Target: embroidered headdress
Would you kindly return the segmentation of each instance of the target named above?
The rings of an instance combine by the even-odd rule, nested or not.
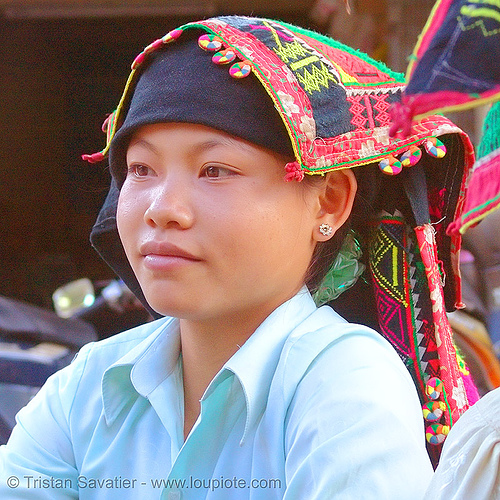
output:
[[[196,33],[200,50],[215,65],[222,65],[237,85],[249,77],[258,79],[280,117],[289,140],[293,157],[285,166],[284,177],[290,181],[301,181],[305,175],[321,175],[329,171],[354,167],[358,179],[369,178],[370,182],[356,199],[352,229],[338,258],[317,296],[322,302],[343,293],[331,303],[348,319],[372,325],[392,343],[411,373],[420,396],[426,421],[430,455],[436,464],[441,444],[451,425],[478,397],[466,367],[454,348],[446,311],[461,305],[458,259],[460,235],[447,236],[447,226],[460,215],[464,199],[465,180],[474,156],[468,136],[443,116],[427,117],[414,124],[409,136],[389,138],[389,107],[399,99],[404,87],[404,77],[365,55],[322,35],[277,21],[240,16],[214,18],[181,26],[148,46],[135,60],[123,95],[117,108],[106,121],[108,144],[103,151],[85,157],[90,161],[100,161],[128,126],[127,114],[140,79],[152,56]],[[140,296],[140,289],[119,248],[109,249],[111,239],[117,242],[115,217],[117,191],[112,189],[92,235],[94,245]]]

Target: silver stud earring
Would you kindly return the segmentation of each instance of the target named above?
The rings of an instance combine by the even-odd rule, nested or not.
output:
[[[327,237],[332,235],[333,231],[333,229],[329,224],[325,223],[324,223],[319,226],[319,230],[322,235],[327,236]]]

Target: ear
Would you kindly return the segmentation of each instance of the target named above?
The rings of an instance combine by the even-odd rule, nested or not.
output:
[[[357,183],[356,178],[351,169],[343,169],[330,172],[326,174],[326,180],[321,191],[319,200],[320,208],[317,215],[317,228],[314,235],[315,241],[325,241],[331,238],[335,233],[347,220],[351,213],[357,189]],[[328,224],[333,230],[330,234],[325,235],[320,232],[319,227],[323,224]]]

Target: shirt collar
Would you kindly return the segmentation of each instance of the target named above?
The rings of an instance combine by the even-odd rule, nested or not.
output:
[[[179,322],[174,318],[163,318],[156,321],[158,326],[143,340],[107,369],[103,375],[102,386],[103,409],[107,424],[111,425],[125,405],[139,394],[146,397],[164,380],[170,375],[175,368],[179,357],[180,347]],[[144,325],[150,329],[152,324]]]
[[[236,353],[229,359],[221,370],[214,378],[202,398],[207,399],[220,382],[232,373],[239,379],[245,399],[247,414],[242,443],[250,430],[257,423],[265,408],[270,387],[284,344],[292,330],[316,310],[316,305],[305,286],[293,298],[284,303],[271,313]],[[157,319],[158,327],[146,338],[106,370],[103,376],[102,385],[103,408],[107,424],[111,425],[125,405],[139,394],[146,397],[173,372],[177,364],[180,350],[179,320],[171,318]]]
[[[316,306],[307,288],[303,287],[300,292],[291,299],[280,306],[260,325],[254,333],[236,353],[227,362],[221,371],[228,370],[234,373],[240,381],[246,399],[247,416],[244,433],[241,441],[242,445],[247,434],[257,423],[265,409],[271,384],[286,340],[294,329],[316,310]],[[206,396],[210,393],[208,387]]]

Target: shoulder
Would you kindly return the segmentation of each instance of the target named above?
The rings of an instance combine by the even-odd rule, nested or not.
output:
[[[46,381],[43,387],[27,407],[20,411],[24,414],[34,408],[35,404],[44,405],[49,403],[53,406],[58,406],[61,412],[68,418],[79,394],[84,394],[87,399],[90,393],[94,396],[86,401],[90,404],[91,399],[100,399],[100,386],[104,372],[113,365],[128,359],[131,365],[135,359],[164,328],[170,320],[166,318],[142,325],[98,342],[86,344],[78,353],[71,363],[54,374]]]
[[[299,372],[303,375],[314,366],[319,365],[325,369],[332,375],[336,372],[343,373],[358,369],[379,371],[402,380],[414,389],[414,385],[406,368],[392,346],[377,332],[372,329],[362,325],[347,322],[328,306],[323,306],[317,310],[294,330],[285,343],[280,361],[283,366],[285,378],[296,378]]]
[[[92,363],[94,365],[99,365],[104,369],[121,360],[124,356],[128,355],[136,349],[142,351],[151,343],[164,328],[170,324],[173,318],[162,318],[155,321],[138,326],[97,342],[93,342],[86,345],[80,350],[72,364]]]
[[[155,321],[141,325],[103,340],[85,345],[79,352],[71,364],[53,375],[54,381],[50,379],[46,382],[58,383],[60,394],[73,401],[76,396],[80,399],[90,397],[89,391],[97,397],[100,393],[100,389],[104,374],[107,370],[117,366],[127,367],[129,372],[135,363],[163,332],[168,329],[169,324],[173,321],[172,318],[162,318]]]
[[[283,351],[281,373],[283,405],[286,410],[284,436],[284,445],[290,474],[309,482],[311,468],[318,476],[324,473],[326,482],[331,481],[331,471],[335,470],[335,480],[340,496],[352,494],[361,498],[416,498],[423,494],[433,471],[425,447],[423,419],[416,389],[408,371],[393,348],[380,334],[362,325],[347,323],[325,307],[316,311],[321,317],[314,318],[315,327],[295,330],[289,338]]]
[[[428,498],[444,500],[473,498],[479,500],[500,498],[500,387],[484,396],[473,406],[462,415],[452,428],[445,442],[439,464],[428,491]]]
[[[53,374],[26,407],[20,410],[16,419],[22,424],[14,429],[13,437],[27,432],[38,438],[44,449],[50,449],[54,446],[50,442],[59,443],[57,436],[62,428],[62,436],[69,436],[73,434],[72,426],[75,422],[80,432],[84,421],[89,429],[99,416],[102,408],[102,396],[101,387],[103,375],[108,368],[123,361],[131,364],[165,328],[170,319],[162,319],[135,328],[101,341],[85,345],[80,351],[71,364]],[[46,432],[42,433],[38,432],[38,427],[42,421]],[[80,418],[84,412],[88,418]]]
[[[408,422],[415,439],[420,440],[424,434],[421,409],[415,385],[407,369],[392,346],[377,332],[362,325],[348,323],[337,315],[330,307],[319,308],[315,314],[294,330],[285,344],[276,373],[274,387],[279,388],[284,404],[301,416],[306,411],[316,412],[320,407],[327,408],[325,414],[341,403],[345,408],[363,415],[369,410],[395,420]]]
[[[133,361],[134,350],[141,351],[161,332],[171,319],[166,317],[155,321],[139,326],[97,342],[92,342],[83,346],[70,364],[49,377],[39,394],[56,392],[62,397],[72,398],[77,392],[83,381],[87,382],[92,379],[99,383],[105,370],[127,356]]]
[[[468,427],[472,425],[476,427],[484,427],[496,432],[500,432],[500,388],[491,391],[482,397],[470,410],[465,413],[459,421],[461,426],[463,425]]]
[[[300,408],[299,413],[312,405],[334,406],[341,402],[346,408],[350,407],[361,415],[369,409],[373,412],[392,416],[394,420],[404,421],[410,424],[418,440],[423,436],[422,413],[415,385],[406,367],[392,346],[377,332],[365,326],[346,322],[329,307],[317,309],[316,318],[312,318],[315,328],[305,328],[305,322],[296,329],[289,338],[283,351],[281,363],[281,375],[282,389],[286,400],[295,408]]]

